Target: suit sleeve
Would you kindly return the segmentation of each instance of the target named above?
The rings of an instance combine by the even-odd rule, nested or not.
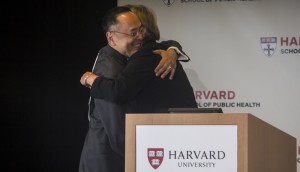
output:
[[[160,43],[164,49],[165,50],[169,49],[173,49],[177,52],[178,56],[178,60],[183,62],[187,62],[191,60],[190,59],[188,55],[182,50],[182,46],[176,41],[172,40],[167,40],[169,41],[163,41]]]

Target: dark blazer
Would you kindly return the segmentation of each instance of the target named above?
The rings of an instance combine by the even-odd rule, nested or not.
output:
[[[193,89],[183,68],[179,61],[177,63],[177,68],[173,80],[165,79],[155,76],[154,70],[161,58],[161,56],[152,53],[152,50],[158,49],[162,46],[157,43],[149,43],[132,56],[129,59],[125,68],[115,79],[111,79],[101,76],[96,79],[91,89],[91,96],[97,98],[102,98],[122,104],[131,100],[135,100],[137,104],[137,108],[136,112],[167,112],[168,108],[184,108],[191,107],[196,108],[197,104],[195,100]]]

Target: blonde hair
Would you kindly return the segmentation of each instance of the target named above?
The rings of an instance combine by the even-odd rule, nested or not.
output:
[[[160,32],[157,23],[156,17],[153,11],[149,8],[143,5],[137,5],[127,4],[129,5],[125,5],[130,8],[130,10],[138,16],[142,24],[145,28],[146,29],[145,38],[144,40],[147,42],[148,41],[155,41],[160,39]]]

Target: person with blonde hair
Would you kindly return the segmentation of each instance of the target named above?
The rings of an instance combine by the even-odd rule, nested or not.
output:
[[[156,41],[160,40],[160,32],[157,23],[156,17],[151,9],[143,5],[137,5],[127,4],[129,5],[125,5],[130,8],[132,12],[134,12],[139,18],[142,24],[147,30],[146,34],[145,32],[145,36],[144,40],[145,42],[150,41]]]
[[[126,6],[130,8],[132,12],[134,12],[139,18],[142,24],[146,29],[147,30],[145,33],[144,43],[155,41],[157,42],[160,41],[160,32],[159,28],[157,24],[157,20],[155,14],[152,9],[149,8],[143,5],[138,5],[128,4],[124,6]],[[161,75],[162,79],[163,78],[168,74],[169,74],[169,78],[172,79],[176,70],[176,61],[178,60],[183,62],[187,62],[191,60],[190,59],[181,49],[180,44],[178,44],[176,48],[176,46],[171,46],[167,48],[175,50],[169,52],[168,51],[169,55],[164,55],[160,63],[156,68],[155,71],[157,76]],[[155,50],[154,52],[158,54],[162,54],[167,53],[166,51]],[[173,70],[170,70],[170,74],[166,72],[168,72],[167,68],[171,66]],[[177,53],[177,55],[171,54],[173,53]],[[163,44],[167,42],[161,42]],[[164,69],[165,73],[162,73]],[[169,58],[164,58],[164,57],[168,57]],[[167,65],[170,63],[171,65]]]

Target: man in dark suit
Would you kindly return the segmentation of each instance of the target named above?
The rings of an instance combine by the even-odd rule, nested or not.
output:
[[[79,168],[80,172],[94,171],[109,172],[119,172],[124,171],[124,140],[125,112],[136,112],[136,101],[130,102],[126,99],[127,104],[120,104],[110,101],[93,97],[91,104],[90,120],[89,127],[82,153]],[[104,29],[108,41],[108,45],[104,47],[99,51],[93,72],[98,75],[110,79],[114,79],[124,68],[128,61],[128,57],[132,56],[141,46],[144,40],[144,31],[138,18],[127,8],[121,7],[117,7],[108,14],[104,20]],[[165,49],[170,46],[176,46],[182,48],[176,42],[171,41],[157,46],[161,49]],[[90,72],[82,78],[83,85],[87,83],[96,75],[91,75]],[[153,68],[151,72],[154,76]],[[169,73],[172,69],[168,68]]]

